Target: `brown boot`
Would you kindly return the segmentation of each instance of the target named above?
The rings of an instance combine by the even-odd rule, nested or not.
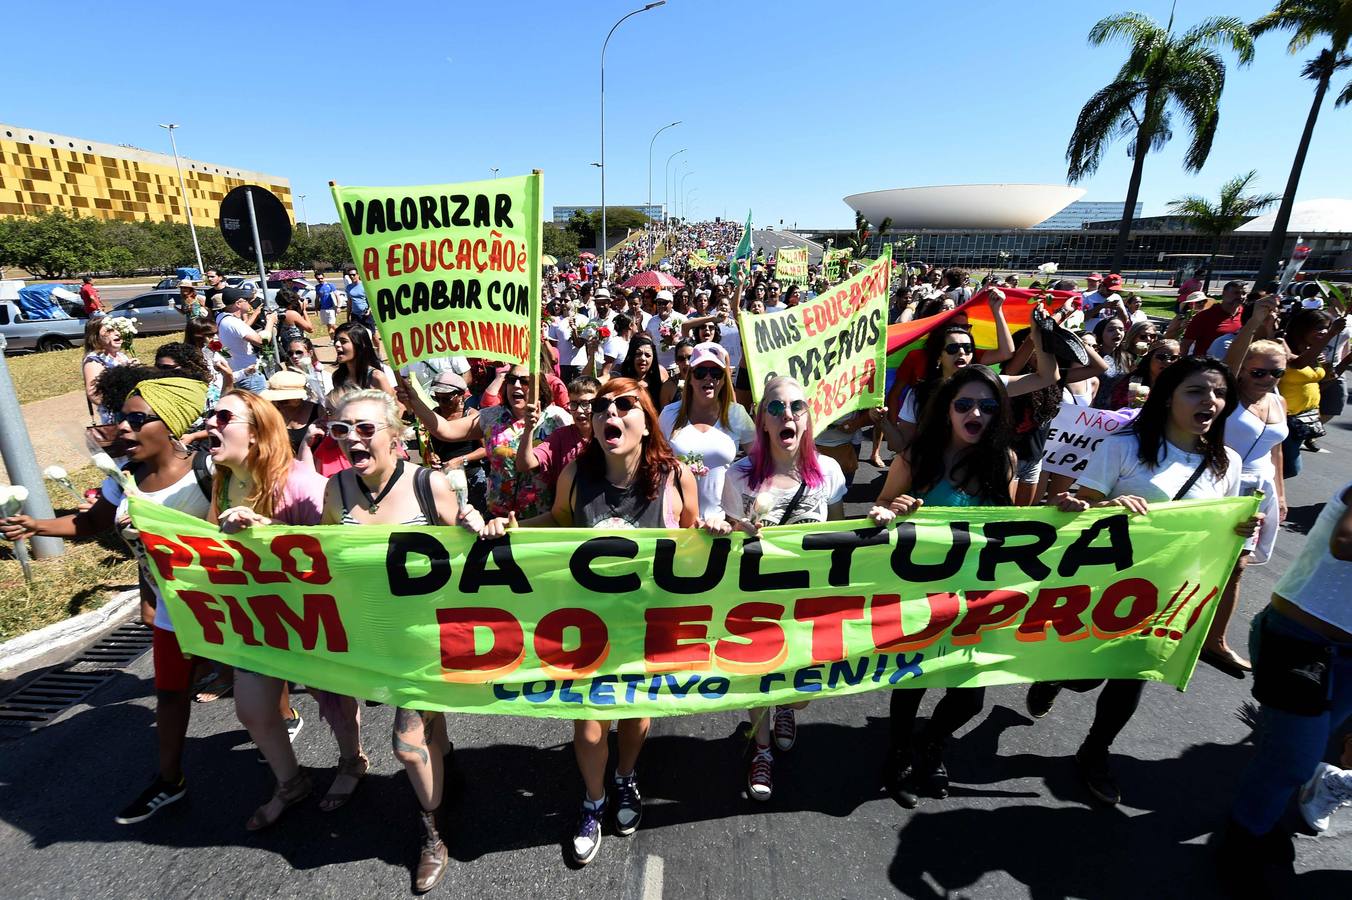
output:
[[[415,893],[422,894],[432,889],[443,877],[448,867],[449,857],[448,851],[438,832],[436,821],[436,811],[422,811],[420,816],[424,833],[420,855],[414,875],[413,888]]]

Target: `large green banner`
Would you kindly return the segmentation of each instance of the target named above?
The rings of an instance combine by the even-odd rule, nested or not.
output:
[[[766,528],[757,539],[741,534],[715,538],[699,530],[520,529],[487,543],[460,529],[398,526],[257,528],[228,536],[202,521],[135,497],[130,509],[184,651],[325,690],[420,709],[574,718],[678,715],[755,707],[886,688],[988,685],[1065,678],[1131,678],[1186,685],[1222,590],[1242,544],[1232,527],[1255,513],[1256,498],[1162,504],[1137,517],[1117,507],[1072,515],[1049,508],[926,508],[881,530],[865,520]]]
[[[847,412],[879,406],[883,404],[891,265],[886,257],[869,265],[859,275],[787,310],[763,315],[742,317],[744,355],[755,400],[759,403],[765,379],[773,375],[790,375],[802,383],[818,429]]]
[[[457,355],[538,366],[542,229],[541,207],[542,175],[536,174],[469,183],[408,187],[349,187],[330,184],[356,269],[361,273],[374,319],[387,348],[390,365],[398,368],[421,359]]]
[[[808,248],[804,247],[780,248],[776,254],[775,277],[777,281],[786,284],[796,284],[804,287],[808,282]]]

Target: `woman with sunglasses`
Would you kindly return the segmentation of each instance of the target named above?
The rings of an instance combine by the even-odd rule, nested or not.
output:
[[[967,325],[949,324],[935,329],[928,337],[924,346],[925,378],[908,391],[898,412],[897,429],[908,444],[914,442],[917,432],[917,425],[929,397],[943,381],[976,361],[977,351],[970,330]],[[1036,371],[1019,375],[998,375],[1009,397],[1028,394],[1056,383],[1061,375],[1056,359],[1043,345],[1041,328],[1033,328],[1031,332],[1031,346],[1036,358]],[[1011,355],[998,348],[995,353],[982,358],[994,361],[1009,359]],[[1008,342],[1012,348],[1012,334]]]
[[[461,510],[447,480],[428,469],[407,462],[398,454],[403,427],[393,399],[380,390],[366,390],[349,393],[340,400],[327,431],[341,446],[352,466],[329,480],[323,506],[323,524],[351,526],[382,525],[426,526],[463,524],[477,533],[484,525],[481,515],[471,507]],[[396,710],[392,737],[395,756],[403,763],[418,802],[423,833],[419,858],[413,874],[413,890],[419,894],[430,890],[445,874],[450,858],[437,821],[448,781],[454,778],[453,746],[448,737],[444,714],[401,708]],[[338,772],[352,780],[340,802],[345,802],[370,765],[358,748],[357,756],[341,759]]]
[[[650,402],[656,403],[663,396],[663,386],[670,377],[665,369],[658,364],[658,353],[657,346],[652,336],[647,333],[638,333],[631,339],[627,355],[619,366],[619,377],[638,381],[648,395]]]
[[[580,456],[561,473],[551,509],[519,524],[532,527],[629,528],[689,528],[697,522],[695,476],[674,457],[661,432],[656,411],[640,384],[629,378],[615,378],[605,384],[590,404],[592,439]],[[592,862],[600,848],[601,826],[608,803],[604,779],[608,756],[609,721],[574,720],[574,747],[586,792],[570,849],[578,866]],[[619,751],[614,779],[616,805],[615,824],[618,834],[629,835],[637,829],[642,813],[642,802],[634,770],[651,721],[646,718],[620,719],[617,727]],[[490,521],[480,533],[483,538],[498,537],[519,523],[514,514]]]
[[[718,536],[737,528],[755,537],[762,527],[841,519],[846,480],[837,461],[817,453],[813,437],[813,424],[802,386],[789,376],[778,376],[768,379],[752,426],[754,430],[749,454],[732,465],[723,481],[719,509],[703,521],[705,529]],[[767,801],[773,794],[773,755],[771,744],[782,753],[791,750],[796,742],[796,712],[808,706],[806,702],[749,710],[750,734],[754,741],[746,778],[747,797],[757,801]],[[704,479],[700,483],[702,504],[704,488]]]
[[[925,440],[915,440],[894,458],[876,504],[868,513],[874,523],[883,526],[926,505],[938,507],[1011,506],[1015,496],[1016,458],[1011,446],[1013,427],[1008,394],[1000,377],[984,365],[965,366],[943,381],[925,407],[918,432]],[[948,776],[943,757],[946,745],[956,731],[976,717],[984,706],[984,688],[948,688],[918,736],[914,734],[916,716],[925,691],[905,687],[891,691],[891,744],[883,781],[893,799],[905,808],[915,808],[922,793],[942,799],[948,794]]]
[[[418,395],[401,382],[398,394],[400,401],[417,416],[433,439],[450,442],[471,441],[482,442],[487,452],[487,516],[504,516],[514,512],[523,517],[538,515],[551,507],[554,492],[538,471],[522,472],[516,468],[517,447],[527,426],[527,415],[531,401],[529,367],[516,364],[499,378],[504,403],[480,409],[476,417],[447,420],[425,405]],[[536,444],[543,443],[553,431],[572,423],[568,411],[551,403],[546,407],[531,431]],[[536,383],[536,397],[548,396],[542,379]]]
[[[1242,465],[1238,454],[1225,445],[1226,422],[1238,403],[1238,390],[1227,366],[1215,359],[1186,356],[1163,371],[1129,431],[1120,431],[1104,440],[1079,477],[1077,494],[1062,493],[1052,501],[1064,511],[1077,512],[1093,508],[1120,507],[1135,515],[1147,513],[1151,504],[1174,500],[1216,498],[1240,495]],[[1123,679],[1042,682],[1030,686],[1026,700],[1028,712],[1035,719],[1045,718],[1062,688],[1084,693],[1103,685],[1092,726],[1075,756],[1087,790],[1102,803],[1115,806],[1122,797],[1108,759],[1112,743],[1135,713],[1144,689],[1144,681]],[[1248,539],[1257,531],[1261,515],[1238,525],[1235,531]]]
[[[236,389],[226,394],[206,417],[211,456],[216,465],[210,521],[217,522],[226,534],[261,524],[318,525],[322,519],[327,479],[293,456],[283,417],[271,403],[250,392]],[[304,721],[297,710],[291,706],[287,681],[235,668],[236,713],[278,781],[270,801],[257,808],[245,824],[250,832],[274,825],[287,809],[307,798],[313,790],[309,774],[299,765],[292,744]],[[340,753],[337,777],[320,808],[332,812],[346,803],[364,771],[359,729],[359,705],[355,699],[310,689],[333,733]]]
[[[696,476],[699,494],[699,511],[702,519],[720,515],[724,480],[728,465],[750,449],[756,433],[755,425],[744,408],[734,402],[732,381],[727,353],[720,344],[709,342],[693,346],[688,364],[688,377],[677,400],[663,408],[660,417],[661,430],[676,455]]]
[[[114,819],[120,825],[142,822],[186,795],[186,782],[182,767],[183,751],[191,711],[192,661],[182,653],[161,594],[148,573],[146,552],[128,518],[126,498],[120,482],[110,476],[103,483],[99,498],[84,512],[43,521],[23,515],[0,519],[0,535],[11,541],[38,535],[88,541],[116,526],[137,557],[140,574],[143,621],[152,627],[158,769],[149,786]],[[98,380],[99,395],[120,408],[118,434],[125,443],[128,461],[123,471],[135,482],[140,497],[204,520],[209,512],[210,462],[183,445],[181,438],[200,416],[207,388],[200,380],[164,376],[148,368],[129,366],[109,370]]]
[[[1126,377],[1119,379],[1111,392],[1104,408],[1113,410],[1140,407],[1161,373],[1180,358],[1180,343],[1174,339],[1158,339],[1148,348]]]
[[[1288,434],[1285,399],[1274,389],[1284,373],[1287,357],[1286,348],[1277,341],[1252,339],[1263,330],[1262,322],[1277,305],[1276,296],[1258,299],[1255,313],[1247,320],[1228,347],[1226,361],[1235,374],[1238,390],[1238,406],[1226,425],[1226,445],[1241,457],[1241,493],[1263,492],[1260,510],[1264,518],[1258,532],[1246,543],[1221,596],[1200,658],[1231,677],[1242,678],[1253,666],[1228,645],[1227,632],[1237,606],[1241,578],[1249,565],[1263,565],[1270,559],[1280,523],[1286,520],[1287,511],[1282,461],[1282,445]]]
[[[664,408],[674,402],[682,394],[685,385],[689,379],[689,370],[696,342],[689,338],[684,338],[676,344],[674,352],[674,374],[662,384],[659,401],[656,405],[659,408]]]
[[[392,380],[387,374],[374,346],[371,332],[358,322],[348,321],[333,331],[333,341],[336,366],[332,375],[332,390],[330,394],[330,403],[335,402],[338,394],[351,390],[368,389],[379,389],[393,396],[394,388]]]

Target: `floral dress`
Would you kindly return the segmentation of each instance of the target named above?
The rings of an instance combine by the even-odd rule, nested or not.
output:
[[[546,512],[552,508],[553,491],[539,474],[540,470],[523,474],[517,472],[515,462],[517,446],[524,432],[523,420],[516,420],[505,405],[480,410],[479,421],[488,455],[487,490],[488,515],[492,517],[505,516],[514,511],[519,518],[528,518]],[[554,430],[573,423],[569,412],[557,406],[547,406],[534,434],[534,440],[541,444]]]

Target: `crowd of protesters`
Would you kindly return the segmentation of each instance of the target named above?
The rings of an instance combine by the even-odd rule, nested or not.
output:
[[[1236,872],[1291,868],[1290,831],[1281,816],[1297,793],[1310,828],[1326,828],[1331,811],[1352,799],[1352,760],[1323,758],[1352,711],[1352,482],[1337,489],[1253,629],[1253,661],[1226,643],[1245,567],[1268,562],[1286,509],[1285,486],[1346,404],[1347,311],[1335,294],[1295,297],[1230,281],[1214,299],[1190,293],[1167,323],[1149,319],[1117,274],[1034,285],[1072,298],[1047,312],[1084,347],[1083,364],[1059,362],[1040,326],[1012,335],[1003,315],[1004,293],[1021,281],[918,263],[897,265],[890,320],[904,323],[983,302],[996,324],[997,347],[979,349],[963,310],[951,315],[898,370],[884,407],[813,422],[803,386],[787,376],[770,379],[754,404],[740,338],[747,318],[789,310],[825,287],[815,266],[806,285],[780,283],[764,251],[740,267],[727,264],[742,231],[735,223],[701,223],[641,232],[602,267],[592,258],[548,269],[538,370],[461,357],[425,361],[398,373],[386,366],[357,272],[345,271],[349,322],[318,300],[320,319],[331,331],[335,363],[325,368],[316,354],[308,300],[283,289],[271,313],[251,291],[225,288],[217,275],[181,340],[159,348],[148,366],[123,355],[117,335],[92,321],[84,367],[89,402],[118,427],[126,469],[145,497],[233,531],[273,523],[462,527],[489,539],[512,527],[703,528],[716,534],[840,518],[863,454],[887,470],[867,516],[879,526],[929,507],[1052,505],[1071,513],[1111,505],[1144,514],[1153,503],[1264,492],[1261,515],[1239,527],[1247,542],[1223,596],[1202,659],[1237,678],[1253,674],[1264,727],[1259,751],[1239,789],[1224,847]],[[239,717],[277,780],[273,794],[242,824],[251,831],[273,826],[315,787],[291,746],[303,724],[284,680],[184,657],[152,580],[142,576],[144,616],[153,629],[159,764],[150,786],[115,818],[125,825],[147,820],[186,794],[183,749],[192,703],[234,695]],[[644,810],[637,772],[649,720],[619,721],[618,758],[607,780],[609,721],[576,721],[573,736],[583,794],[569,845],[579,865],[596,858],[606,820],[623,836],[637,830]],[[893,690],[885,789],[904,808],[948,794],[945,747],[984,707],[983,689],[949,689],[917,728],[923,690]],[[391,739],[418,801],[414,890],[431,890],[451,865],[439,818],[460,779],[444,715],[399,709]],[[1087,792],[1108,805],[1122,797],[1109,751],[1143,699],[1143,681],[1034,683],[1025,701],[1032,718],[1045,717],[1063,690],[1101,692],[1076,760]],[[1041,471],[1049,425],[1063,404],[1138,410],[1131,427],[1107,440],[1075,480]],[[358,699],[310,690],[333,737],[338,769],[319,806],[334,813],[348,802],[368,771]],[[794,748],[801,705],[748,711],[745,796],[763,802],[775,792],[775,761]],[[80,539],[118,528],[145,564],[118,482],[110,477],[93,506],[60,519],[0,519],[5,538],[51,535]],[[1314,661],[1322,663],[1313,687],[1297,676]],[[645,272],[660,276],[646,288],[623,286]]]

